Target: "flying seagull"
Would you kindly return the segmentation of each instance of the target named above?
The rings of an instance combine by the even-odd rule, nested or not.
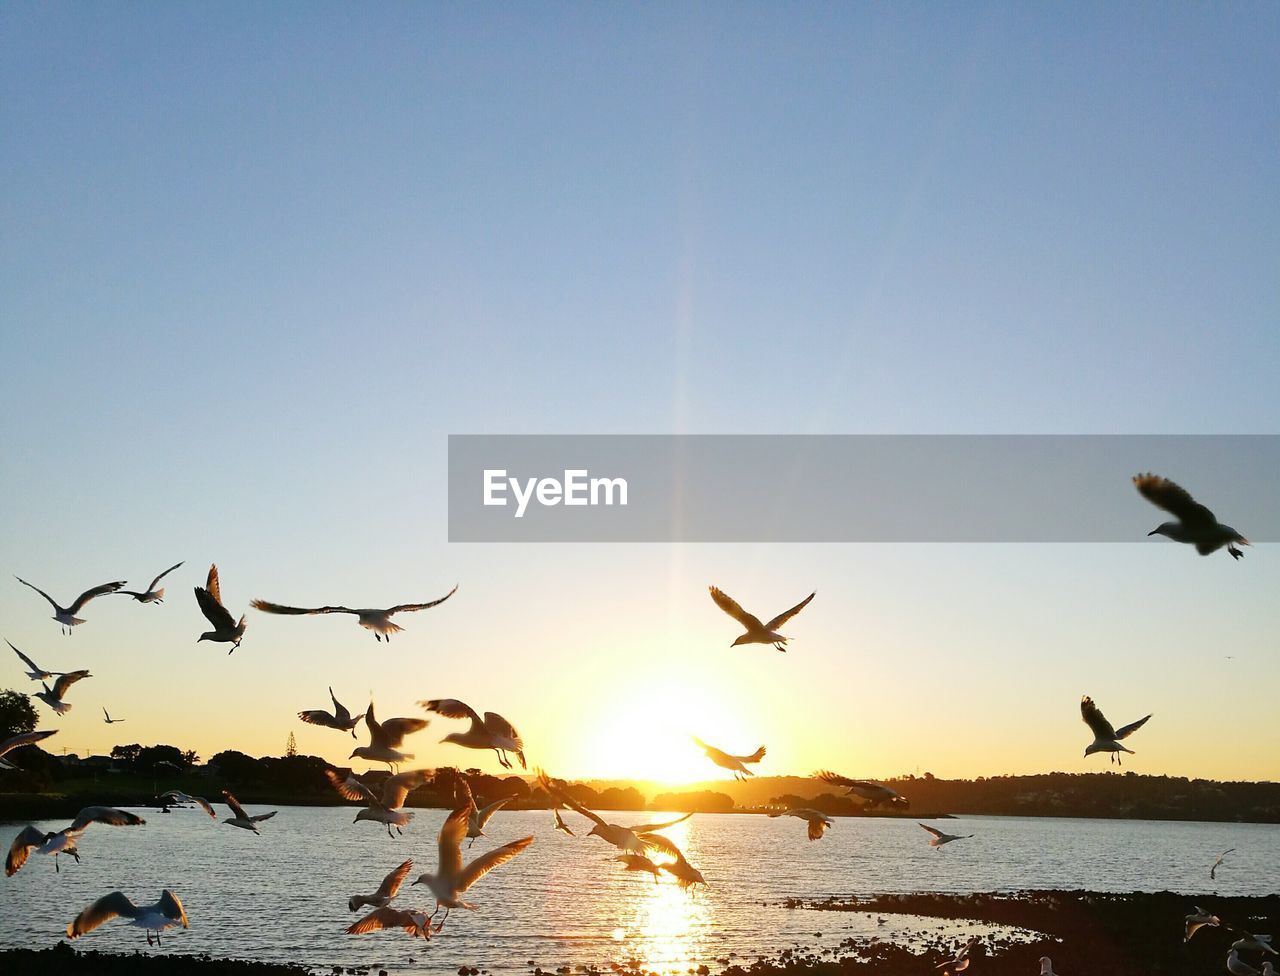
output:
[[[426,728],[430,724],[427,720],[412,718],[393,718],[379,724],[374,714],[374,706],[371,701],[366,711],[365,718],[366,727],[370,737],[370,745],[357,747],[348,758],[361,758],[371,761],[382,762],[394,768],[406,760],[413,759],[414,755],[398,751],[405,737]]]
[[[766,752],[765,746],[761,746],[753,753],[749,755],[738,756],[729,754],[704,742],[696,736],[692,736],[693,741],[703,750],[707,757],[716,765],[733,773],[735,780],[740,781],[755,774],[744,764],[757,764],[762,760]]]
[[[523,741],[513,725],[497,713],[486,712],[483,718],[466,703],[452,699],[418,701],[419,706],[430,712],[454,719],[468,718],[472,724],[466,732],[448,734],[441,742],[457,744],[466,748],[496,751],[501,766],[510,769],[514,766],[505,754],[512,751],[519,759],[522,769],[527,768]]]
[[[260,834],[257,828],[258,823],[269,819],[275,816],[277,811],[271,811],[267,813],[250,817],[246,813],[238,801],[230,792],[223,790],[222,797],[234,815],[230,818],[223,819],[223,823],[251,831],[256,834]]]
[[[30,669],[27,673],[27,677],[35,681],[46,681],[63,674],[63,672],[52,672],[42,668],[10,642],[5,640],[23,662]]]
[[[1271,944],[1272,936],[1268,934],[1253,934],[1232,925],[1231,931],[1242,937],[1232,944],[1232,950],[1249,951],[1257,951],[1265,954],[1280,955]]]
[[[568,827],[560,813],[558,805],[552,807],[554,822],[554,829],[565,833],[570,836],[575,836],[574,832]]]
[[[397,909],[387,906],[375,910],[347,928],[346,933],[357,935],[388,929],[403,929],[411,935],[425,939],[430,939],[430,917],[424,912]]]
[[[587,835],[599,837],[624,852],[641,854],[650,849],[657,849],[672,856],[680,853],[674,842],[656,832],[690,819],[692,812],[666,823],[633,825],[629,827],[609,823],[562,791],[543,771],[538,770],[538,784],[560,803],[592,821],[594,825]]]
[[[383,824],[391,837],[393,825],[398,833],[403,833],[402,828],[408,824],[414,815],[401,809],[409,793],[430,780],[433,771],[424,769],[408,771],[388,777],[382,785],[381,794],[377,794],[349,769],[344,777],[332,768],[326,768],[325,775],[336,791],[346,799],[364,802],[366,807],[358,812],[353,823],[368,820]]]
[[[167,575],[181,566],[183,561],[170,567],[155,577],[144,592],[120,590],[119,594],[133,597],[135,601],[143,603],[162,603],[165,592],[164,588],[156,589],[157,584]]]
[[[449,599],[459,588],[456,586],[442,597],[429,602],[397,605],[386,609],[353,609],[341,606],[326,606],[315,608],[299,608],[282,605],[259,599],[251,600],[251,606],[263,612],[286,615],[305,615],[342,613],[356,615],[360,627],[373,631],[377,641],[389,641],[391,634],[404,630],[390,619],[395,614],[430,609]]]
[[[856,795],[866,801],[866,807],[871,808],[886,804],[908,810],[910,804],[908,799],[893,789],[878,783],[850,779],[830,771],[820,770],[814,776],[827,784],[848,788],[846,795]]]
[[[471,812],[468,823],[467,836],[470,840],[468,849],[473,846],[476,839],[485,835],[483,829],[496,812],[513,799],[512,796],[503,797],[482,808],[476,807],[470,786],[466,780],[459,775],[458,780],[461,790],[467,801],[471,806]]]
[[[815,841],[823,837],[827,829],[835,823],[832,818],[816,810],[809,808],[795,808],[790,810],[771,812],[767,815],[771,818],[786,816],[795,817],[806,821],[808,825],[808,840]]]
[[[117,891],[98,899],[80,913],[66,928],[67,937],[73,940],[91,931],[113,918],[122,917],[130,920],[129,925],[146,929],[148,946],[152,944],[152,933],[155,932],[155,944],[160,945],[160,932],[174,926],[189,927],[187,915],[178,897],[167,889],[162,891],[158,901],[153,905],[138,906],[122,893]]]
[[[659,882],[660,868],[650,858],[642,854],[628,853],[621,853],[612,860],[620,862],[625,866],[625,870],[629,872],[646,872],[651,874],[655,883]]]
[[[349,710],[338,701],[330,686],[329,691],[334,707],[333,714],[321,709],[304,710],[298,713],[298,718],[306,723],[348,732],[356,739],[355,728],[363,718],[363,714],[358,714],[353,718]]]
[[[945,974],[959,974],[968,968],[971,962],[970,954],[977,945],[979,941],[977,937],[971,937],[958,951],[953,958],[936,965],[934,968],[941,971]]]
[[[1233,976],[1259,976],[1259,970],[1252,966],[1242,961],[1239,957],[1237,949],[1233,947],[1230,951],[1226,961],[1226,967],[1229,973]]]
[[[660,870],[664,870],[673,876],[681,888],[687,889],[694,885],[699,884],[708,887],[706,882],[701,872],[690,864],[681,852],[677,852],[676,860],[669,862],[665,862],[659,865]]]
[[[202,797],[189,795],[175,790],[163,794],[158,798],[162,803],[183,804],[194,804],[200,807],[212,819],[216,821],[216,814],[210,802]]]
[[[817,593],[812,593],[797,605],[773,618],[767,624],[762,624],[758,618],[748,613],[735,601],[721,590],[713,586],[708,589],[714,602],[726,613],[746,628],[746,632],[734,640],[730,647],[746,644],[771,644],[779,651],[785,652],[788,639],[776,631],[784,625],[810,602]]]
[[[247,628],[246,616],[242,615],[237,623],[223,603],[221,599],[219,574],[215,563],[210,568],[205,587],[195,587],[194,592],[201,611],[214,629],[201,634],[197,643],[205,640],[232,644],[229,654],[239,647]]]
[[[412,884],[425,884],[436,899],[436,912],[441,907],[445,907],[445,917],[437,927],[438,932],[453,908],[464,908],[474,910],[477,906],[462,900],[462,895],[487,873],[517,856],[534,841],[532,836],[525,837],[489,851],[475,859],[464,867],[462,859],[461,842],[466,835],[469,821],[474,803],[468,802],[454,810],[444,822],[438,836],[438,867],[436,873],[423,873]]]
[[[355,912],[364,907],[385,908],[394,899],[413,866],[412,859],[405,861],[385,876],[378,889],[372,895],[353,895],[349,897],[348,905],[350,912]]]
[[[976,835],[952,835],[918,822],[918,825],[932,835],[928,845],[936,849],[955,841],[971,838]]]
[[[79,863],[77,841],[90,824],[95,823],[117,826],[134,826],[146,824],[144,819],[130,812],[103,806],[91,806],[81,809],[70,826],[56,832],[43,832],[32,826],[25,827],[12,842],[6,859],[5,870],[6,876],[12,876],[24,865],[33,849],[38,853],[55,856],[55,871],[60,871],[58,856],[64,854],[71,856]]]
[[[102,595],[115,592],[126,585],[126,581],[118,581],[100,585],[85,591],[68,607],[63,607],[42,590],[19,577],[15,577],[20,583],[31,588],[44,597],[55,609],[53,619],[59,623],[64,634],[70,634],[73,627],[86,621],[75,616],[90,600]]]
[[[1198,906],[1194,906],[1194,913],[1185,916],[1185,927],[1184,942],[1189,941],[1201,927],[1220,927],[1221,921],[1219,917],[1208,912]]]
[[[1134,476],[1133,483],[1142,496],[1158,507],[1176,516],[1177,521],[1164,522],[1147,535],[1164,535],[1175,541],[1194,545],[1200,555],[1207,555],[1225,546],[1232,557],[1238,560],[1244,554],[1235,544],[1249,545],[1249,541],[1233,528],[1219,522],[1211,510],[1194,500],[1187,491],[1168,479],[1148,473]]]
[[[56,734],[57,730],[46,730],[21,733],[0,741],[0,769],[15,770],[19,768],[4,758],[6,754],[21,747],[36,743]]]
[[[1222,865],[1226,856],[1236,850],[1234,847],[1223,852],[1217,858],[1212,866],[1211,865],[1210,876],[1211,880],[1216,880],[1216,871],[1218,867]]]
[[[1117,730],[1111,724],[1089,696],[1085,695],[1081,700],[1081,712],[1083,721],[1088,725],[1095,735],[1095,739],[1084,751],[1085,758],[1096,752],[1110,752],[1112,761],[1120,765],[1119,753],[1133,753],[1133,751],[1122,745],[1121,741],[1143,726],[1153,716],[1150,714]]]
[[[109,713],[105,707],[103,707],[104,715],[104,723],[110,725],[120,723],[126,721],[125,719],[114,719],[110,717]]]
[[[93,677],[88,670],[78,670],[61,675],[55,683],[51,690],[46,682],[42,682],[43,691],[36,692],[34,696],[41,700],[60,716],[71,710],[72,705],[62,700],[72,685],[83,678]]]

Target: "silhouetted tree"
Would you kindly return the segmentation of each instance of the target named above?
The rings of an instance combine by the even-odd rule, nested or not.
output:
[[[298,753],[294,732],[290,731],[287,741],[286,748],[286,757],[296,757]]]
[[[111,750],[110,755],[111,758],[131,768],[135,766],[143,748],[140,744],[135,743],[127,745],[117,745]]]
[[[38,715],[28,695],[12,690],[0,691],[0,739],[34,730],[38,719]]]

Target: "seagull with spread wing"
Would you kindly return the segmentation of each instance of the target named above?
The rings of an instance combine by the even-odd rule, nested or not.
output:
[[[764,757],[767,749],[762,745],[752,754],[739,756],[730,754],[708,744],[695,736],[690,736],[696,745],[703,750],[707,757],[716,765],[733,773],[735,780],[741,781],[748,777],[754,776],[754,772],[747,768],[746,764],[758,764]]]
[[[350,912],[355,912],[365,907],[371,907],[378,909],[387,907],[396,896],[413,866],[412,859],[405,861],[385,876],[377,890],[372,895],[353,895],[349,897],[348,905]]]
[[[1235,848],[1231,848],[1226,850],[1219,855],[1211,867],[1210,872],[1210,876],[1211,880],[1216,880],[1216,871],[1223,863],[1227,855],[1235,851]]]
[[[325,775],[336,791],[346,799],[365,803],[365,808],[359,811],[353,823],[367,820],[383,824],[391,837],[393,825],[400,835],[414,815],[402,809],[409,793],[430,780],[433,771],[424,769],[395,774],[387,778],[382,785],[381,792],[377,794],[349,769],[344,776],[332,768],[326,768]]]
[[[847,788],[847,795],[856,795],[866,801],[866,809],[886,805],[908,809],[911,805],[906,797],[891,788],[875,782],[854,780],[827,770],[820,770],[814,776],[822,781],[831,785]]]
[[[64,672],[52,672],[42,668],[10,642],[6,640],[10,647],[30,670],[27,673],[27,677],[34,681],[47,681],[57,676],[61,676]]]
[[[698,884],[709,887],[701,872],[686,860],[682,852],[677,852],[676,858],[672,861],[665,862],[659,865],[660,870],[665,871],[673,876],[680,887],[686,889]]]
[[[301,608],[282,605],[259,599],[252,600],[251,604],[254,608],[267,613],[282,615],[350,614],[357,616],[358,626],[372,631],[377,641],[389,641],[392,634],[404,630],[390,619],[394,614],[430,609],[448,600],[458,590],[456,586],[442,597],[429,602],[397,605],[386,609],[354,609],[341,606],[325,606],[314,608]]]
[[[763,624],[758,618],[747,612],[734,600],[718,588],[713,586],[708,589],[714,602],[726,613],[746,628],[746,632],[734,640],[731,647],[747,644],[766,644],[771,645],[780,652],[785,652],[788,638],[776,632],[804,608],[814,597],[817,593],[812,593],[798,604]]]
[[[217,567],[214,563],[210,568],[205,587],[195,587],[194,592],[201,611],[214,629],[201,634],[197,642],[208,640],[213,642],[228,643],[232,644],[229,654],[239,647],[247,628],[246,615],[241,615],[238,623],[222,602],[219,576]]]
[[[330,685],[329,691],[334,707],[333,714],[321,709],[304,710],[298,713],[298,718],[305,723],[348,732],[356,739],[355,728],[363,718],[363,714],[357,714],[354,718],[347,708],[338,701]]]
[[[1220,523],[1212,511],[1198,502],[1183,488],[1166,478],[1149,473],[1134,476],[1132,480],[1139,493],[1151,503],[1175,516],[1177,520],[1162,523],[1147,535],[1162,535],[1174,541],[1194,545],[1199,554],[1208,555],[1225,546],[1233,559],[1240,559],[1244,554],[1235,544],[1249,545],[1248,540],[1232,527]]]
[[[65,714],[71,710],[72,705],[63,700],[72,685],[82,679],[92,677],[91,673],[87,670],[79,670],[66,673],[57,679],[51,690],[46,682],[42,682],[43,690],[35,693],[35,697],[41,700],[60,716]]]
[[[172,790],[161,795],[158,799],[164,804],[193,804],[199,806],[212,819],[216,821],[216,814],[210,802],[202,797],[189,795],[180,791]]]
[[[25,827],[12,842],[6,859],[5,874],[10,877],[25,864],[33,850],[37,853],[55,856],[55,871],[60,871],[58,856],[64,854],[80,860],[77,844],[81,836],[90,824],[97,823],[115,826],[134,826],[146,824],[145,819],[126,811],[103,806],[91,806],[81,809],[69,827],[56,832],[43,832],[32,826]]]
[[[165,592],[163,587],[157,589],[157,584],[167,575],[183,565],[182,561],[165,570],[154,578],[145,591],[141,592],[124,590],[118,590],[119,594],[130,596],[136,601],[146,604],[153,603],[162,603]]]
[[[418,701],[419,706],[430,712],[454,719],[469,719],[471,723],[467,731],[450,733],[440,741],[472,749],[496,751],[501,766],[510,769],[514,766],[505,754],[512,751],[519,759],[522,769],[527,768],[523,740],[512,724],[500,715],[493,712],[486,712],[483,718],[472,708],[460,700],[444,699]]]
[[[1232,944],[1231,949],[1241,951],[1256,951],[1264,954],[1280,955],[1272,945],[1272,936],[1268,934],[1254,934],[1235,926],[1229,926],[1230,930],[1241,937]]]
[[[1094,733],[1095,739],[1084,751],[1085,758],[1097,752],[1109,752],[1113,762],[1120,764],[1119,753],[1134,753],[1120,742],[1142,727],[1153,716],[1150,714],[1117,730],[1111,724],[1089,696],[1085,695],[1081,700],[1081,709],[1082,719]]]
[[[126,721],[125,719],[112,718],[106,708],[103,706],[104,716],[104,724],[117,724]]]
[[[564,820],[560,813],[559,804],[552,807],[554,822],[554,829],[570,836],[575,836],[574,832],[569,827]]]
[[[459,791],[470,805],[471,810],[466,837],[470,839],[468,849],[473,846],[476,839],[485,835],[484,828],[492,817],[504,806],[514,798],[513,796],[502,797],[482,808],[475,805],[474,798],[469,784],[466,779],[459,775],[457,779]]]
[[[918,822],[919,826],[931,835],[931,837],[928,843],[933,848],[938,849],[948,844],[959,840],[971,838],[976,835],[952,835]]]
[[[660,867],[644,854],[623,853],[616,856],[613,860],[620,862],[625,866],[625,870],[629,872],[645,872],[651,874],[655,883],[659,883]]]
[[[768,813],[769,818],[778,818],[784,816],[790,816],[806,821],[808,828],[807,833],[809,841],[815,841],[821,839],[828,828],[834,825],[834,819],[812,808],[794,808],[786,810],[774,811]]]
[[[1185,925],[1184,942],[1188,942],[1202,927],[1217,927],[1221,925],[1221,921],[1219,917],[1208,912],[1198,906],[1194,906],[1194,913],[1185,916]]]
[[[165,929],[176,926],[189,928],[188,919],[181,901],[168,889],[162,891],[158,901],[151,905],[137,906],[126,896],[118,891],[98,899],[80,913],[66,928],[66,936],[73,940],[93,930],[106,922],[118,917],[127,918],[131,926],[145,928],[148,946],[152,944],[152,933],[155,932],[155,944],[160,945],[160,933]]]
[[[365,724],[370,737],[370,745],[357,747],[348,758],[362,758],[367,760],[385,763],[392,768],[407,760],[413,759],[414,755],[401,752],[399,748],[407,735],[420,731],[429,725],[428,720],[404,717],[390,719],[379,724],[374,714],[374,706],[371,701],[365,713]]]
[[[278,811],[271,811],[262,815],[248,816],[236,798],[228,790],[223,790],[221,794],[225,802],[232,812],[233,816],[222,821],[225,824],[248,830],[260,835],[257,824],[275,816]]]
[[[387,906],[375,910],[347,928],[347,934],[360,935],[375,931],[402,929],[412,936],[429,939],[431,934],[430,917],[423,911],[402,910]]]
[[[19,577],[14,577],[22,584],[34,590],[42,596],[53,606],[55,613],[52,618],[60,624],[63,633],[69,635],[74,627],[86,621],[74,615],[80,612],[87,603],[96,597],[117,591],[126,585],[126,581],[118,581],[99,585],[84,592],[66,608],[62,606],[44,591]]]
[[[967,941],[956,953],[954,957],[934,966],[946,976],[963,972],[968,968],[971,962],[971,953],[979,943],[979,939],[971,936]]]
[[[674,843],[657,832],[683,822],[691,817],[692,812],[666,823],[634,825],[627,827],[607,822],[566,793],[540,769],[537,782],[554,800],[594,822],[587,836],[597,836],[626,853],[643,854],[654,848],[672,856],[679,856],[680,852]]]
[[[6,754],[19,748],[36,743],[56,734],[57,730],[46,730],[21,733],[0,741],[0,769],[15,770],[19,768],[4,758]]]

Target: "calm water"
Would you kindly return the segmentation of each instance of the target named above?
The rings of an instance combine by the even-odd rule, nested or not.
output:
[[[1257,825],[968,817],[943,823],[950,832],[978,835],[937,852],[927,847],[925,833],[909,820],[839,820],[823,840],[810,844],[799,820],[740,815],[701,815],[667,832],[703,872],[711,888],[687,894],[671,883],[625,873],[602,840],[560,835],[545,812],[498,813],[472,853],[530,834],[538,839],[525,853],[479,882],[468,895],[481,910],[454,913],[441,934],[427,944],[396,932],[347,937],[347,896],[375,890],[384,874],[407,857],[415,858],[413,877],[436,866],[434,837],[445,811],[420,810],[405,836],[394,840],[372,823],[351,824],[354,808],[284,808],[256,835],[218,824],[197,810],[140,811],[150,822],[139,828],[90,827],[82,841],[82,864],[66,861],[57,875],[50,857],[34,856],[17,875],[0,881],[0,946],[48,946],[58,941],[67,922],[91,900],[118,887],[137,901],[153,902],[162,887],[171,887],[185,901],[192,928],[165,934],[165,950],[324,965],[376,965],[406,972],[446,972],[466,963],[501,972],[526,971],[529,959],[545,968],[638,959],[648,968],[673,973],[731,957],[752,959],[792,945],[829,946],[859,933],[891,938],[946,930],[946,923],[904,918],[880,927],[867,915],[784,909],[783,899],[884,892],[1016,890],[1037,887],[1254,895],[1274,892],[1280,873],[1280,827]],[[147,948],[139,931],[111,923],[80,940],[80,947],[119,951]],[[421,889],[405,887],[398,902],[405,907],[430,906]],[[1211,885],[1207,870],[1218,852],[1237,847]],[[622,824],[658,819],[653,813],[609,816]],[[19,827],[5,824],[1,839],[6,846]]]

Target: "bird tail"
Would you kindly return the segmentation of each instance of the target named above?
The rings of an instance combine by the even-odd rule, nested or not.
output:
[[[154,600],[159,600],[163,598],[165,593],[165,588],[161,587],[161,588],[155,591]]]

